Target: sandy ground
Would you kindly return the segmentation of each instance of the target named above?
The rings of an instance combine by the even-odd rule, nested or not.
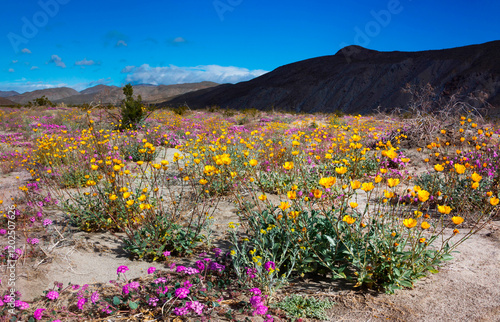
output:
[[[414,289],[398,291],[394,295],[378,294],[351,289],[349,286],[336,284],[329,281],[297,281],[283,290],[284,294],[292,291],[295,293],[329,297],[338,303],[329,311],[330,321],[500,321],[500,220],[488,224],[485,228],[458,247],[454,260],[445,264],[437,274],[433,274],[417,282]],[[116,268],[121,265],[127,265],[131,269],[127,273],[128,279],[145,275],[148,267],[166,268],[166,263],[150,263],[130,260],[122,250],[122,243],[119,236],[114,236],[108,233],[94,234],[75,232],[64,242],[50,251],[48,260],[34,268],[34,263],[27,263],[18,269],[17,287],[22,291],[24,300],[29,300],[43,294],[42,291],[52,288],[54,281],[77,284],[106,283],[116,278]],[[25,172],[15,172],[0,176],[0,199],[7,200],[15,194],[19,185],[29,179],[29,174]],[[233,203],[223,201],[216,212],[216,228],[221,238],[230,221],[238,222]],[[0,272],[0,278],[5,279],[5,267]],[[194,257],[185,259],[182,262],[195,261]],[[215,246],[225,247],[216,241]]]

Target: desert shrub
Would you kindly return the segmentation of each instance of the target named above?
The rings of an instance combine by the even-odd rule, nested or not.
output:
[[[149,221],[143,223],[139,228],[134,230],[129,233],[132,238],[125,239],[125,245],[124,249],[128,251],[135,257],[141,259],[154,261],[160,259],[165,251],[168,251],[175,255],[181,255],[192,254],[194,249],[203,241],[202,237],[202,233],[208,221],[204,221],[198,225],[193,225],[183,226],[181,223],[171,222],[171,216],[159,213]]]
[[[35,106],[49,106],[53,107],[56,105],[50,101],[44,94],[42,97],[34,99],[32,104]]]
[[[294,294],[286,297],[281,301],[276,304],[277,307],[285,311],[292,317],[292,321],[295,321],[299,318],[312,318],[322,320],[328,320],[325,310],[332,308],[335,303],[329,300],[323,300],[303,295]]]
[[[121,152],[125,159],[135,161],[133,162],[142,161],[149,162],[153,160],[157,157],[158,153],[155,148],[152,144],[148,142],[144,143],[135,141],[131,141],[126,143],[121,146]]]
[[[135,130],[140,122],[144,120],[146,116],[144,107],[140,96],[136,99],[134,99],[133,94],[133,89],[131,84],[127,84],[123,89],[123,91],[125,98],[122,103],[120,110],[121,117],[121,121],[119,126],[121,130],[130,129]]]
[[[68,199],[61,204],[62,209],[69,214],[71,223],[84,231],[93,232],[109,230],[122,231],[125,226],[134,224],[139,218],[134,218],[133,214],[139,212],[139,203],[133,198],[113,198],[115,191],[113,187],[109,185],[101,186],[95,185],[92,193],[86,192],[70,195]],[[134,200],[134,204],[130,206],[127,204],[127,200]]]
[[[71,188],[86,187],[89,180],[98,181],[98,174],[89,172],[82,168],[77,166],[72,166],[64,167],[60,167],[59,174],[59,178],[57,179],[62,188]]]

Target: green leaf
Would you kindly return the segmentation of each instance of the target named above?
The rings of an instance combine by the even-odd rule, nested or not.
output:
[[[445,254],[442,256],[442,260],[447,261],[454,259],[452,258],[454,257],[449,254]]]
[[[409,288],[413,288],[413,284],[411,282],[407,281],[400,281],[399,284],[405,287]]]
[[[121,299],[119,297],[115,296],[113,298],[113,304],[115,305],[119,305],[121,303]]]
[[[438,270],[434,269],[429,269],[429,272],[435,274],[439,272]]]
[[[129,306],[132,310],[136,310],[138,308],[138,304],[134,302],[130,301],[129,302]]]

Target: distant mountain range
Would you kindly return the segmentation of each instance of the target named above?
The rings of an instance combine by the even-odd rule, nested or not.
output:
[[[0,97],[0,106],[6,106],[15,105],[16,103],[10,100],[3,97]]]
[[[0,91],[0,97],[9,97],[11,96],[18,95],[21,94],[15,91]]]
[[[409,102],[409,95],[400,91],[407,83],[424,85],[430,83],[439,94],[451,94],[460,89],[464,95],[478,91],[485,91],[490,103],[500,108],[500,40],[483,44],[442,50],[414,52],[380,52],[357,46],[350,46],[341,50],[334,55],[314,58],[282,66],[272,71],[252,80],[235,84],[225,84],[185,94],[159,104],[162,107],[168,106],[173,107],[186,104],[191,108],[203,108],[207,106],[217,106],[236,109],[255,108],[260,110],[277,109],[307,112],[328,112],[341,111],[347,113],[363,114],[368,113],[380,106],[382,110],[389,110],[396,107],[402,107]]]
[[[64,103],[67,105],[78,105],[86,103],[95,103],[100,102],[103,104],[119,104],[124,97],[122,88],[116,86],[100,85],[85,89],[79,92],[71,88],[65,87],[37,90],[20,94],[13,91],[0,91],[0,98],[5,97],[0,101],[0,105],[5,105],[26,104],[31,101],[44,95],[54,103]],[[182,94],[192,91],[209,88],[219,84],[211,82],[200,82],[198,83],[191,83],[172,85],[151,85],[143,84],[133,86],[134,92],[134,96],[141,95],[144,102],[151,103],[158,103]]]

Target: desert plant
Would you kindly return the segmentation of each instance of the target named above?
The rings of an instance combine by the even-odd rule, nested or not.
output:
[[[140,95],[134,100],[133,93],[133,86],[129,83],[123,88],[123,92],[125,96],[120,109],[121,118],[120,129],[123,130],[127,129],[131,129],[135,130],[138,124],[144,120],[146,115],[145,110],[143,106],[142,99]]]
[[[294,294],[286,297],[281,301],[276,304],[277,307],[285,311],[292,317],[292,321],[294,321],[298,318],[312,318],[322,320],[328,320],[325,310],[332,308],[335,303],[332,301],[319,299],[303,295]]]

